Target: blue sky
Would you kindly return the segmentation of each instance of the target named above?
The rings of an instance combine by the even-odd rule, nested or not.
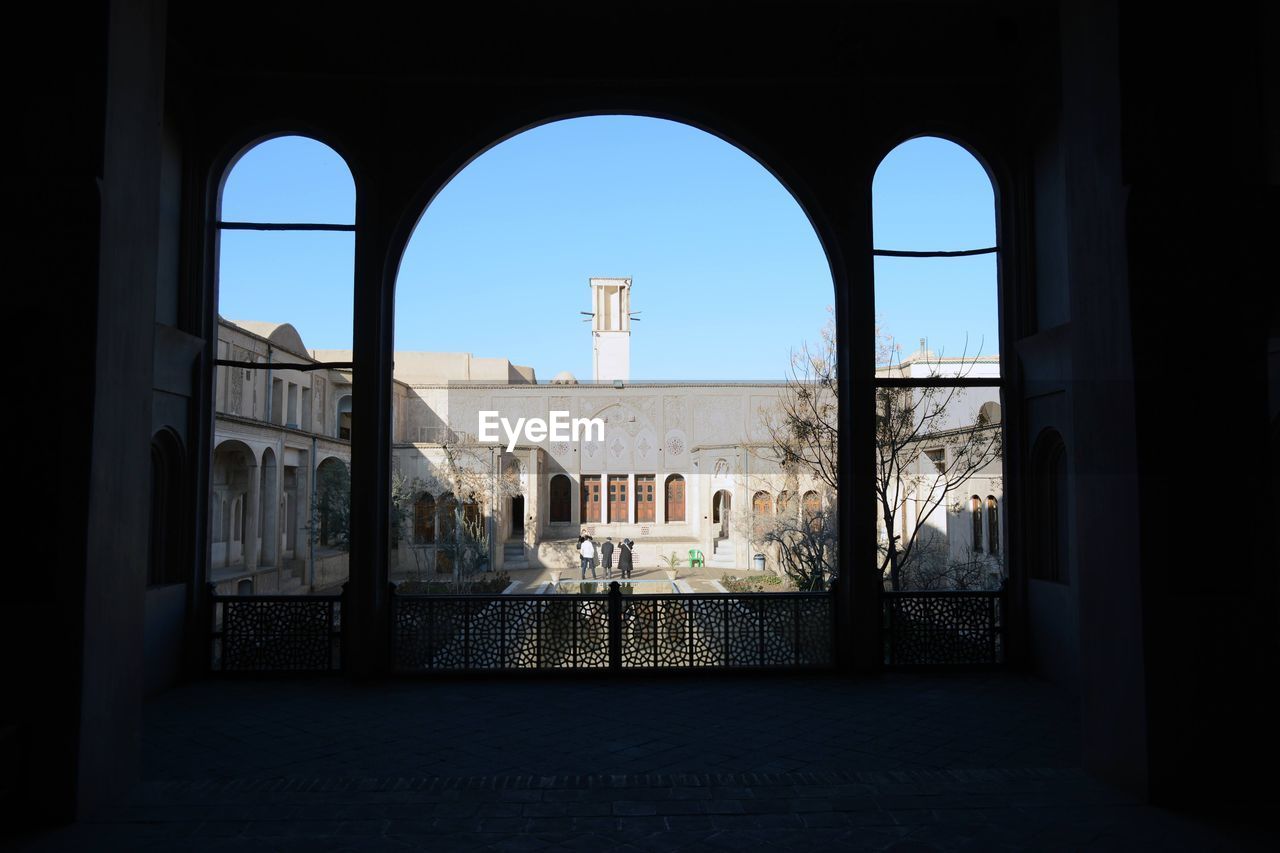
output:
[[[817,339],[833,300],[829,269],[816,235],[795,199],[761,165],[733,146],[700,130],[657,119],[613,116],[567,120],[529,130],[482,153],[440,192],[423,215],[404,255],[396,289],[396,349],[470,352],[532,365],[544,381],[566,368],[585,380],[592,374],[589,326],[578,312],[589,310],[589,276],[632,276],[632,308],[641,312],[632,334],[633,379],[782,379],[792,346]],[[350,347],[353,236],[349,233],[223,232],[220,266],[220,313],[227,318],[293,322],[310,348]],[[956,249],[994,245],[992,187],[976,161],[952,143],[925,138],[905,143],[888,156],[876,176],[875,236],[877,247],[897,249]],[[971,259],[923,260],[877,259],[877,314],[907,353],[925,336],[933,349],[956,355],[964,349],[995,353],[995,260],[985,256]],[[223,197],[223,220],[351,222],[354,210],[353,181],[338,156],[315,141],[286,136],[263,144],[244,155],[228,178]]]

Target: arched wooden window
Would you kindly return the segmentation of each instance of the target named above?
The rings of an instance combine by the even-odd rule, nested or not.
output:
[[[424,492],[415,503],[414,510],[414,544],[434,544],[435,540],[436,522],[435,516],[436,510],[436,503],[434,498],[431,494]]]
[[[558,474],[551,478],[549,493],[549,519],[551,523],[571,523],[571,481],[568,475]]]
[[[793,501],[794,496],[792,492],[783,489],[778,495],[777,504],[777,513],[779,517],[785,517],[789,516],[796,510]]]
[[[804,493],[802,500],[804,518],[809,525],[812,532],[819,532],[822,525],[822,506],[820,494],[816,491],[811,490]]]
[[[768,491],[760,490],[753,495],[752,502],[752,538],[756,541],[763,541],[772,529],[773,519],[773,497]]]
[[[674,474],[667,477],[665,484],[665,523],[682,522],[686,521],[686,492],[685,479],[680,475]]]
[[[453,545],[457,537],[457,515],[458,503],[452,492],[445,492],[436,501],[438,541],[442,544]]]
[[[970,507],[972,531],[972,539],[971,537],[972,548],[975,553],[983,553],[983,545],[982,502],[978,495],[972,495],[970,499]]]
[[[988,539],[988,552],[992,554],[998,554],[1000,550],[999,544],[1000,539],[998,503],[995,496],[988,494],[986,503],[987,515]]]

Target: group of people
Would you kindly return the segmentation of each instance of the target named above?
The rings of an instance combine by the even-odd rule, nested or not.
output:
[[[587,579],[587,570],[590,570],[592,579],[596,579],[597,555],[599,556],[599,564],[606,579],[613,577],[613,559],[615,547],[611,537],[598,547],[590,535],[580,535],[578,546],[581,563],[581,580]],[[634,547],[634,541],[625,537],[617,548],[620,577],[626,579],[631,577],[633,562],[632,552]]]

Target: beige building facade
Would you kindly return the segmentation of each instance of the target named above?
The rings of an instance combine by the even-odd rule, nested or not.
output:
[[[576,568],[578,536],[634,540],[637,566],[656,566],[673,557],[688,567],[693,551],[709,566],[731,571],[781,570],[778,547],[766,534],[782,525],[802,530],[814,516],[834,514],[835,496],[808,472],[784,471],[777,463],[769,428],[789,390],[788,382],[636,382],[630,381],[631,279],[590,279],[594,380],[582,382],[566,371],[540,383],[531,367],[465,353],[396,352],[393,382],[395,521],[391,536],[392,577],[455,575],[467,545],[480,549],[482,566],[497,569]],[[349,471],[352,385],[349,350],[309,350],[291,324],[221,320],[214,448],[210,546],[214,580],[221,591],[288,592],[333,589],[347,579],[348,567],[342,517],[324,506]],[[999,459],[983,467],[931,514],[920,514],[940,485],[930,462],[946,449],[925,448],[898,488],[907,507],[898,516],[904,537],[918,524],[945,559],[964,560],[981,553],[990,573],[1002,572],[1002,483]],[[999,359],[940,360],[924,349],[880,373],[908,379],[926,375],[995,375]],[[968,429],[981,418],[999,423],[999,406],[986,389],[964,389],[937,431]],[[485,416],[516,424],[579,419],[599,425],[576,436],[533,430],[485,441]]]
[[[219,319],[218,358],[217,370],[210,510],[210,577],[221,592],[287,593],[329,588],[344,581],[349,571],[344,543],[318,526],[315,511],[319,482],[328,474],[346,475],[350,466],[351,371],[320,368],[292,325]]]

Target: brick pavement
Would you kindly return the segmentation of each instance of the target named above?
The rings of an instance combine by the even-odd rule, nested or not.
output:
[[[361,686],[340,679],[202,682],[158,696],[146,706],[142,779],[123,806],[70,828],[25,842],[35,850],[625,850],[772,850],[1229,849],[1267,849],[1261,830],[1206,823],[1147,807],[1083,774],[1077,766],[1078,727],[1065,698],[1041,682],[1007,673],[847,678],[821,675],[402,681]]]

